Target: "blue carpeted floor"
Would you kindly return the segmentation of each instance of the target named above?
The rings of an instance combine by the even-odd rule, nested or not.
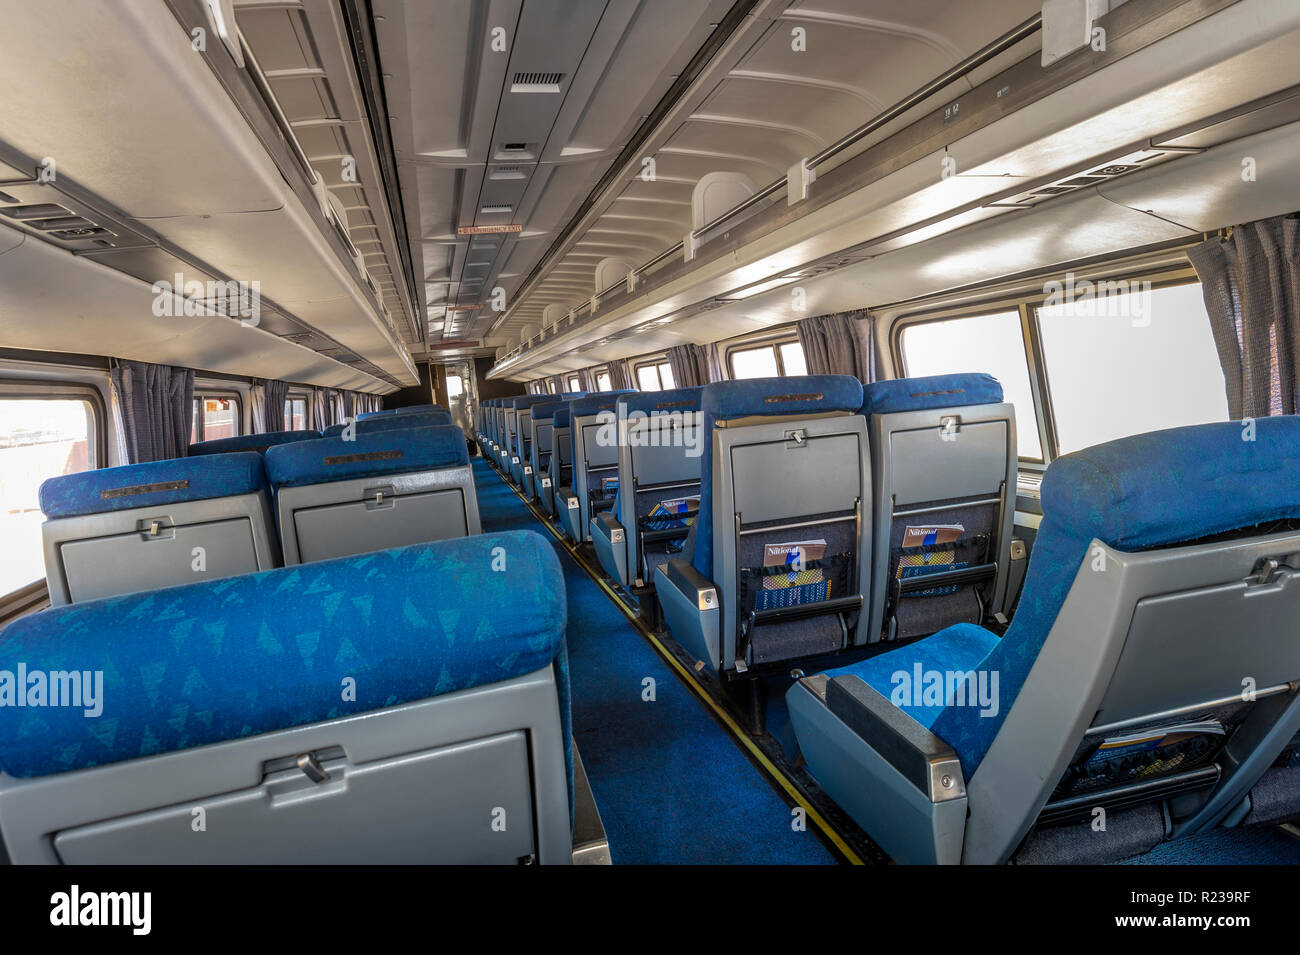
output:
[[[835,859],[811,831],[793,832],[791,811],[765,778],[636,631],[607,596],[548,533],[503,480],[479,457],[473,461],[483,531],[533,528],[553,542],[566,576],[574,733],[609,839],[615,864],[709,863],[718,864],[830,864]],[[647,678],[654,681],[654,702],[643,701]]]

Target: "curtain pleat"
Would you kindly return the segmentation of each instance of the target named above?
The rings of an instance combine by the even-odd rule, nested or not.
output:
[[[267,380],[265,384],[266,408],[265,415],[267,432],[289,430],[291,419],[286,419],[285,406],[289,391],[289,383],[278,380]]]
[[[866,384],[874,380],[874,342],[868,328],[863,327],[868,315],[862,309],[807,318],[797,323],[796,330],[809,374],[817,375],[822,374],[851,375]]]
[[[131,361],[117,361],[110,371],[111,385],[121,410],[122,436],[128,463],[134,464],[186,456],[193,425],[194,372],[189,369]]]
[[[1188,256],[1200,279],[1212,333],[1225,380],[1225,390],[1231,419],[1300,413],[1300,394],[1297,390],[1300,367],[1300,220],[1292,216],[1261,220],[1234,227],[1229,239],[1214,238],[1188,249]]]
[[[686,344],[672,347],[668,350],[668,358],[675,384],[679,387],[692,387],[705,385],[722,379],[720,353],[716,345],[706,346]]]
[[[249,391],[250,416],[252,433],[258,434],[273,430],[267,426],[267,395],[265,382],[255,379]]]

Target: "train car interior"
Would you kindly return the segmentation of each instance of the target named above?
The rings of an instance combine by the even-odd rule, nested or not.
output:
[[[1300,2],[1267,0],[0,0],[0,864],[25,865],[1290,865],[1300,859]]]

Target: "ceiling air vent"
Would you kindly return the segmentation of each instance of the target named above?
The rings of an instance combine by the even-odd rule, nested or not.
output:
[[[521,180],[526,178],[526,174],[522,168],[515,166],[499,166],[491,168],[488,175],[488,179],[494,181]]]
[[[560,73],[526,72],[516,72],[510,89],[511,93],[560,93],[560,84],[566,74]]]
[[[513,206],[509,204],[489,204],[480,207],[480,214],[510,214],[513,210]]]
[[[536,144],[521,142],[502,142],[498,146],[493,159],[500,161],[530,161],[536,159]]]

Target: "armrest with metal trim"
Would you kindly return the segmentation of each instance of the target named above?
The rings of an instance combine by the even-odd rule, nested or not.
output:
[[[603,569],[613,578],[625,587],[629,585],[628,564],[628,551],[626,530],[611,512],[605,511],[594,515],[590,522],[591,539],[599,561]]]
[[[967,804],[964,776],[957,755],[946,743],[855,675],[842,675],[829,680],[824,674],[801,678],[786,694],[792,722],[804,757],[822,787],[897,863],[954,864],[961,862]]]
[[[583,530],[579,525],[580,517],[580,500],[572,488],[567,486],[562,486],[555,489],[555,509],[562,527],[573,543],[581,543],[584,537]]]
[[[678,557],[658,565],[655,570],[654,580],[656,591],[668,628],[674,639],[697,658],[709,664],[716,672],[720,665],[720,636],[721,612],[716,585],[702,574],[686,559]]]

